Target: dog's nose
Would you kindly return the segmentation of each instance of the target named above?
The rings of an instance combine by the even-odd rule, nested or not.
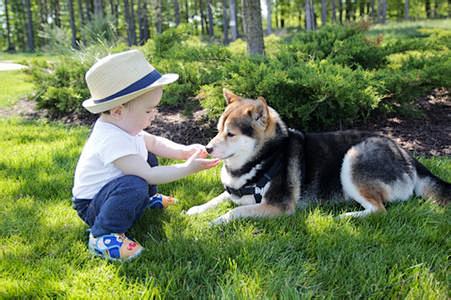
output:
[[[205,148],[208,153],[211,154],[213,150],[213,147],[207,147]]]

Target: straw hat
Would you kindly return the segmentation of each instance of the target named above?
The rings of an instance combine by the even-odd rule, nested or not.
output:
[[[131,50],[120,53],[106,56],[95,63],[88,71],[85,76],[88,87],[91,94],[91,98],[84,101],[82,106],[92,113],[100,113],[111,109],[127,102],[146,92],[158,87],[171,83],[178,79],[178,74],[167,74],[161,75],[145,58],[142,52],[135,50]]]

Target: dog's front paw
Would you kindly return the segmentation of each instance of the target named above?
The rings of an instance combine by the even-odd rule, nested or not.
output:
[[[227,213],[223,215],[210,222],[210,225],[213,226],[224,224],[225,224],[231,221],[232,219],[232,215],[229,213]]]
[[[202,213],[207,210],[206,209],[203,205],[197,205],[199,206],[194,206],[189,209],[186,213],[188,215],[194,215]]]

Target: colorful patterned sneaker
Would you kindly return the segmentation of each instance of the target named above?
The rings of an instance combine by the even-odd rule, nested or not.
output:
[[[115,233],[108,234],[95,238],[90,232],[88,246],[91,253],[98,256],[111,260],[115,260],[126,261],[134,258],[140,255],[144,248],[138,243],[130,239],[123,234],[119,234]]]
[[[157,193],[149,198],[149,202],[148,207],[151,208],[166,208],[171,205],[175,204],[178,201],[173,197],[171,196],[167,196],[160,194]]]

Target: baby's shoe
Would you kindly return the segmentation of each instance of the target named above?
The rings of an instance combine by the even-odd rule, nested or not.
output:
[[[166,196],[158,193],[149,198],[149,202],[148,207],[151,208],[166,208],[171,205],[175,204],[177,201],[174,197],[170,196]]]
[[[130,239],[124,234],[120,234],[114,233],[103,235],[104,236],[95,237],[90,233],[88,246],[91,253],[98,256],[111,260],[115,260],[126,261],[134,258],[140,255],[144,248],[138,243]]]

